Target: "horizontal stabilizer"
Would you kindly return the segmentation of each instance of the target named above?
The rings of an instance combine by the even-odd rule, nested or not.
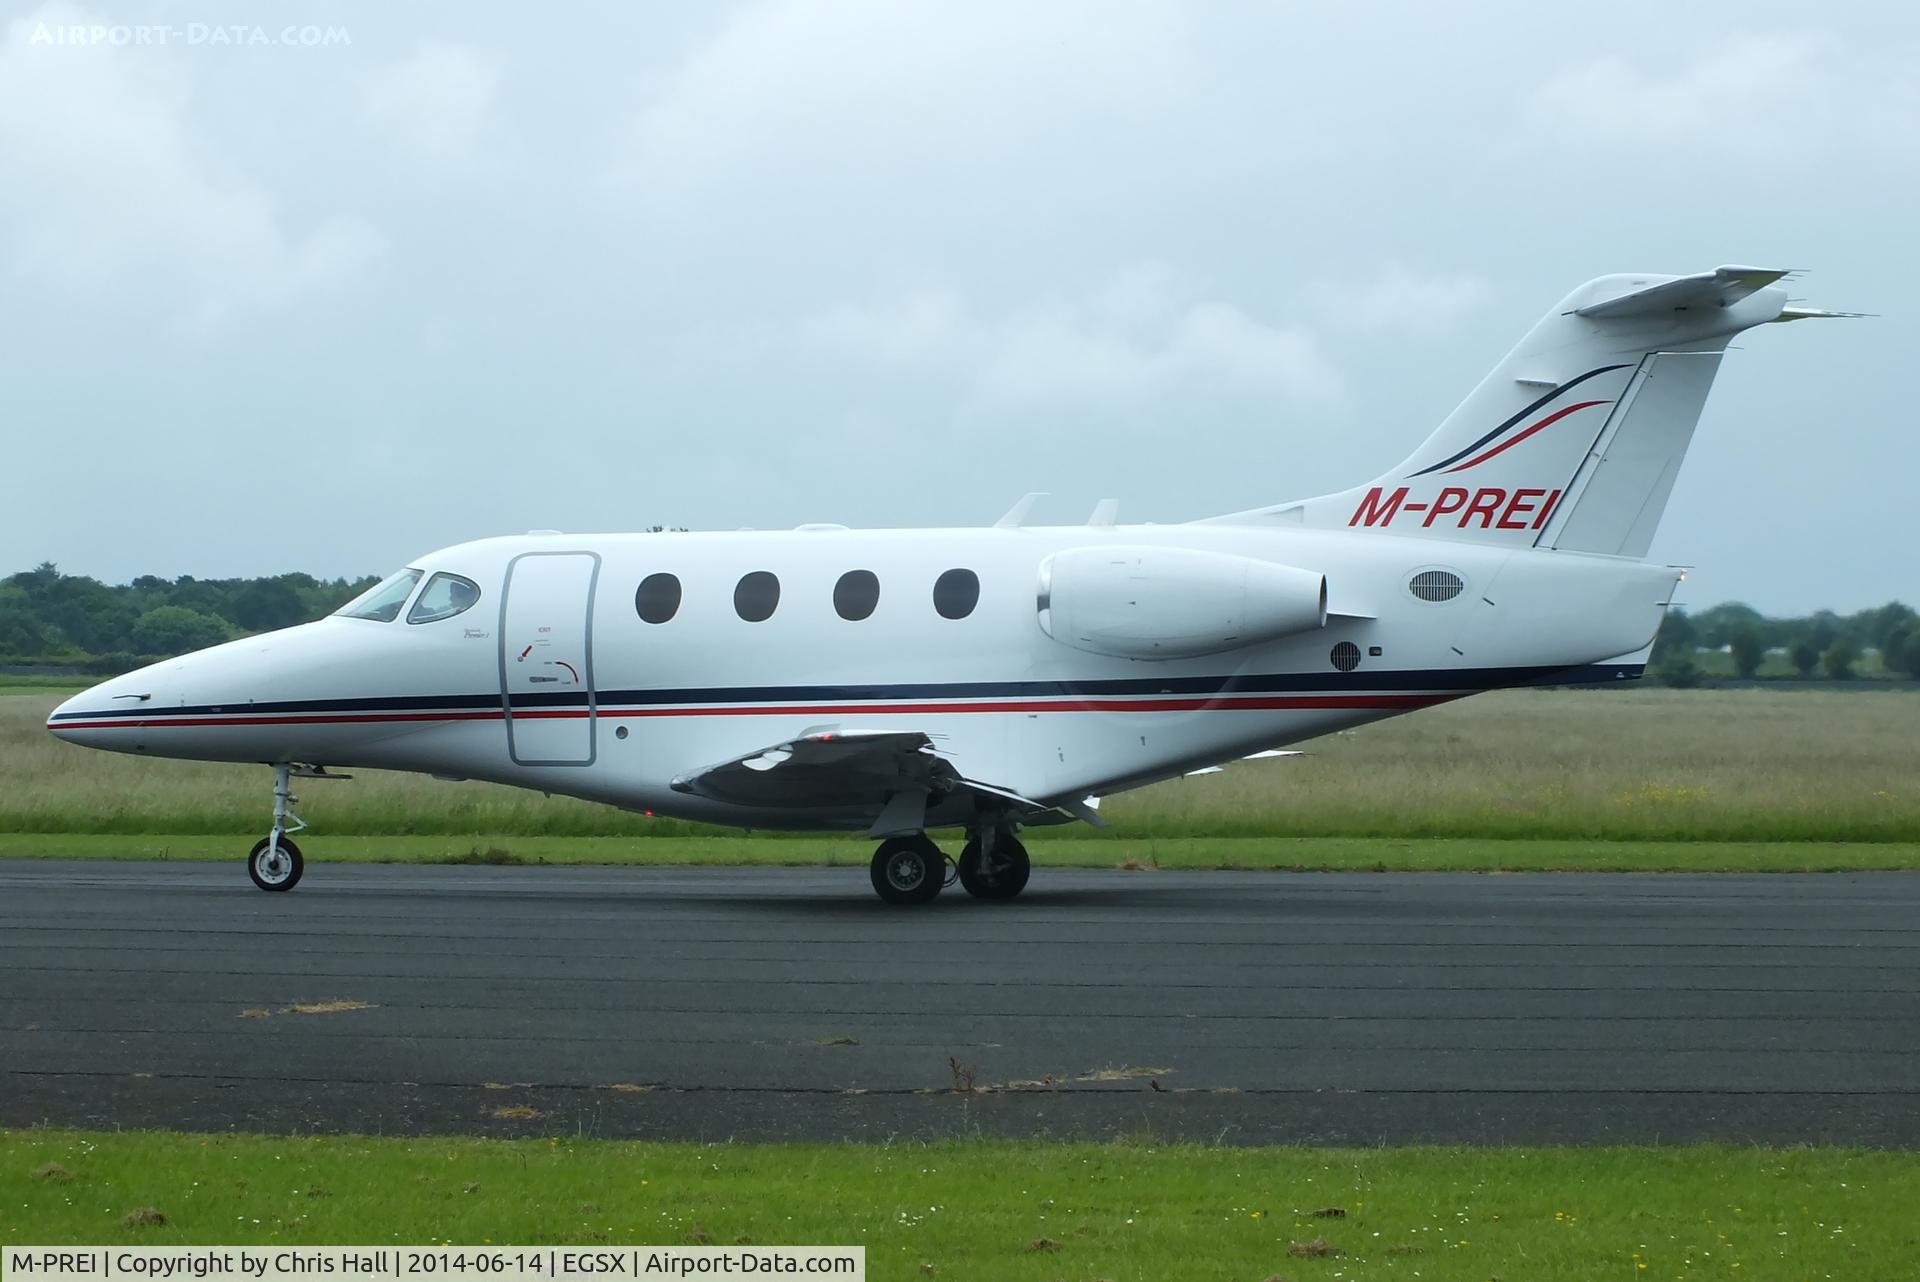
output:
[[[1807,319],[1847,319],[1870,318],[1875,314],[1858,312],[1830,310],[1790,305],[1783,308],[1779,315],[1774,318],[1775,323]]]
[[[1746,267],[1722,266],[1712,271],[1677,277],[1572,309],[1573,314],[1592,319],[1651,315],[1666,311],[1726,307],[1789,275],[1787,271]]]

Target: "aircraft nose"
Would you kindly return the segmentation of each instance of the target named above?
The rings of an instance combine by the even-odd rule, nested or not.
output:
[[[95,686],[66,700],[50,713],[46,728],[57,737],[70,742],[88,742],[84,727],[101,701],[97,693],[101,687]]]
[[[124,722],[135,709],[151,705],[151,682],[138,680],[151,674],[143,671],[102,682],[66,700],[49,714],[46,728],[57,737],[66,741],[94,747],[117,747],[111,732],[115,725]]]

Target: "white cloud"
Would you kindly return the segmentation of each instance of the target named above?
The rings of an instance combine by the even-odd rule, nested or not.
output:
[[[1162,112],[1190,98],[1201,79],[1191,63],[1178,7],[1158,0],[1117,6],[1082,0],[1040,5],[991,0],[897,4],[889,0],[858,0],[822,5],[800,0],[766,0],[737,11],[713,38],[679,62],[636,116],[616,175],[657,196],[689,195],[710,186],[804,172],[814,185],[877,173],[970,174],[1004,157],[1068,140],[1084,145],[1089,128],[1116,134],[1153,125]]]
[[[786,327],[707,333],[698,345],[710,359],[747,364],[773,355],[891,374],[944,377],[958,383],[968,403],[987,408],[1136,405],[1171,397],[1225,392],[1321,402],[1340,395],[1341,382],[1312,331],[1299,325],[1265,323],[1229,302],[1204,297],[1174,271],[1151,264],[1131,267],[1083,296],[1057,295],[997,312],[982,310],[952,292],[927,290],[875,305],[843,305],[819,312]]]
[[[4,266],[15,277],[45,286],[67,304],[99,314],[155,307],[179,330],[205,330],[242,314],[276,309],[353,284],[385,249],[382,234],[361,219],[344,215],[319,218],[302,234],[290,230],[269,193],[197,139],[190,125],[191,86],[179,61],[163,49],[31,43],[37,25],[83,25],[95,20],[73,6],[52,4],[10,24],[0,54],[0,230],[5,234]]]
[[[1007,317],[987,328],[986,355],[977,385],[984,400],[1012,404],[1142,402],[1185,392],[1232,391],[1320,401],[1335,394],[1339,382],[1312,333],[1299,327],[1264,325],[1229,303],[1195,299],[1132,323],[1082,304],[1058,304]]]
[[[1340,328],[1365,333],[1435,333],[1447,331],[1486,302],[1493,292],[1485,278],[1473,273],[1418,274],[1391,260],[1381,265],[1371,277],[1351,280],[1325,280],[1311,287],[1308,295],[1316,311]]]
[[[854,363],[901,369],[938,369],[952,365],[968,343],[975,324],[962,298],[948,292],[931,290],[912,294],[881,306],[840,305],[802,319],[787,338],[794,347]]]
[[[502,72],[498,60],[462,45],[429,43],[404,60],[377,67],[361,87],[361,113],[363,120],[414,158],[436,166],[454,169],[477,169],[503,146],[497,105]]]
[[[1791,125],[1796,112],[1817,100],[1828,79],[1828,41],[1816,36],[1773,34],[1736,34],[1662,75],[1614,54],[1571,66],[1548,79],[1533,92],[1531,105],[1538,121],[1609,140],[1663,139],[1708,139],[1742,152],[1769,143],[1774,129]]]

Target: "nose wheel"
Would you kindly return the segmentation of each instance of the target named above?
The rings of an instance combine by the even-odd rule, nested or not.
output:
[[[263,838],[254,846],[249,856],[248,868],[252,881],[260,890],[273,892],[290,890],[297,884],[303,873],[304,863],[301,851],[292,840],[282,835]]]

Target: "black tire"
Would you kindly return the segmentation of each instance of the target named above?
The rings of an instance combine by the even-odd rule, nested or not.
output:
[[[935,898],[943,887],[946,877],[946,859],[936,844],[922,833],[907,837],[889,838],[881,843],[870,864],[870,877],[875,891],[884,901],[894,904],[924,904]]]
[[[304,868],[302,852],[289,838],[282,836],[277,843],[281,859],[276,866],[270,866],[266,856],[272,842],[271,838],[263,838],[253,847],[248,859],[249,874],[255,885],[263,891],[282,892],[292,889],[300,881]]]
[[[1029,856],[1023,844],[1009,834],[997,836],[995,844],[995,867],[990,870],[983,867],[979,840],[974,838],[966,844],[958,862],[959,880],[969,894],[982,900],[1009,900],[1019,895],[1027,884],[1031,869]]]

